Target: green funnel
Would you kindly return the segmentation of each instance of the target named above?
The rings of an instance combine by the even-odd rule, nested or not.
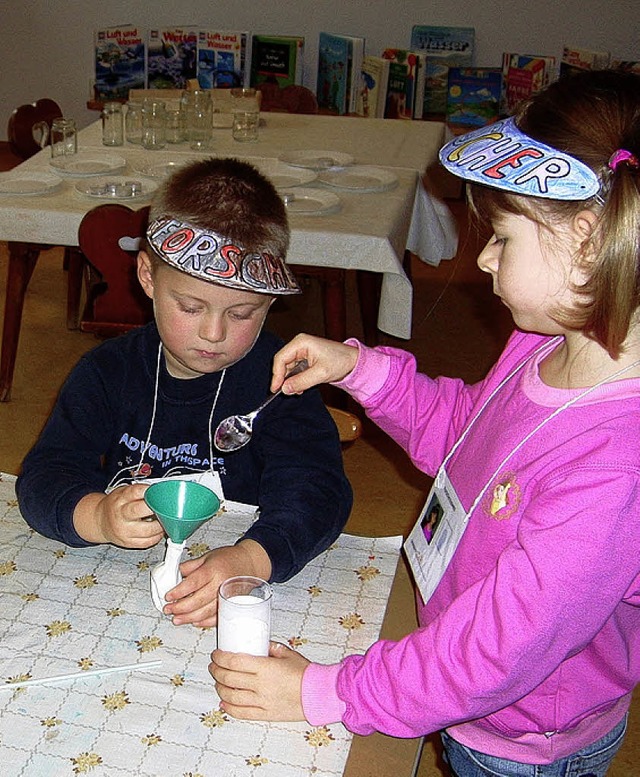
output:
[[[153,484],[146,490],[144,498],[146,503],[161,523],[171,541],[175,543],[182,543],[189,537],[206,521],[218,512],[220,505],[220,500],[212,490],[196,482],[180,480],[164,480]]]

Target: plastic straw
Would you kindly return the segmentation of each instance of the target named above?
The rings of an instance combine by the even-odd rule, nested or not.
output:
[[[27,686],[39,685],[61,681],[66,681],[120,672],[134,671],[142,669],[148,669],[160,666],[162,662],[160,660],[152,661],[85,671],[42,678],[29,679],[24,681],[10,682],[0,686],[0,690],[15,689]]]

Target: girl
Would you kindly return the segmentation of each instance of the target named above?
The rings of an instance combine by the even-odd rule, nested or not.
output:
[[[387,347],[369,349],[354,340],[341,344],[299,335],[276,356],[272,390],[282,385],[287,367],[305,357],[310,369],[284,382],[285,392],[300,392],[321,381],[336,382],[363,405],[368,415],[405,448],[417,466],[436,477],[427,505],[438,503],[444,511],[428,545],[419,521],[404,545],[419,589],[419,629],[398,642],[382,641],[332,667],[315,664],[275,643],[268,659],[214,652],[210,669],[226,712],[243,719],[306,720],[316,726],[341,720],[352,732],[414,737],[441,729],[446,757],[454,776],[603,777],[621,743],[632,691],[640,674],[640,314],[640,77],[604,70],[559,80],[522,108],[517,116],[455,139],[440,152],[444,167],[470,182],[470,203],[477,216],[490,220],[494,233],[477,261],[492,278],[494,290],[512,314],[517,327],[498,362],[478,385],[420,375],[412,355]]]

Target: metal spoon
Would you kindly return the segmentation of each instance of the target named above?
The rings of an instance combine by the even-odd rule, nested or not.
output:
[[[282,393],[282,388],[276,392],[269,395],[265,401],[256,409],[245,415],[235,415],[228,417],[219,423],[214,434],[214,443],[216,448],[223,452],[234,451],[244,446],[250,441],[252,434],[253,421],[260,412],[277,397]],[[287,375],[287,378],[300,373],[308,368],[308,362],[303,359],[297,363]]]

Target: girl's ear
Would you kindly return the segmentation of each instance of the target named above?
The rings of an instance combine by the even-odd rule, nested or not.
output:
[[[574,232],[580,246],[582,246],[586,240],[590,239],[593,233],[598,217],[592,210],[587,209],[583,209],[574,216],[573,223]]]
[[[153,268],[151,260],[146,252],[141,250],[138,254],[137,259],[137,277],[146,295],[152,300],[154,296],[154,281]]]

